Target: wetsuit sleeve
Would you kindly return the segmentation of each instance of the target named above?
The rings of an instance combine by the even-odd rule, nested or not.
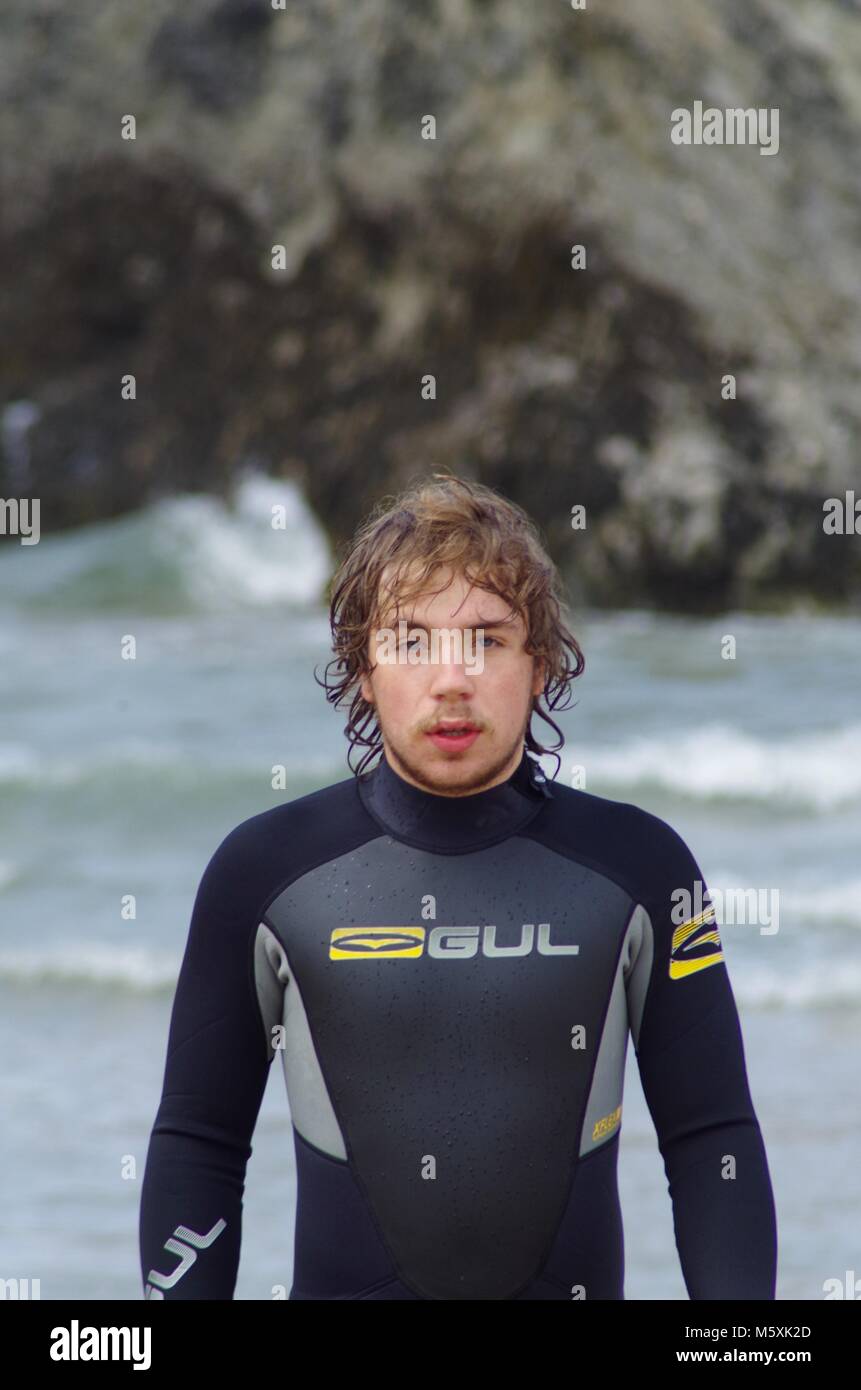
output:
[[[637,961],[627,983],[630,1020],[645,1098],[654,1122],[671,1196],[676,1243],[690,1299],[774,1299],[777,1251],[775,1208],[764,1144],[749,1090],[740,1025],[715,916],[700,869],[681,837],[659,818],[648,816],[644,827],[643,896],[639,907],[644,932]]]
[[[139,1223],[140,1258],[145,1297],[159,1299],[232,1299],[238,1270],[244,1181],[252,1136],[273,1054],[255,986],[254,939],[259,919],[254,876],[241,825],[223,840],[205,870],[198,887],[171,1015],[162,1093],[150,1139],[142,1187]],[[265,989],[274,1005],[276,982],[268,979]]]

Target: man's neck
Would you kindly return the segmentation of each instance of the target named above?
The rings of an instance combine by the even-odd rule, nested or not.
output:
[[[359,796],[371,816],[395,838],[425,849],[442,853],[461,853],[495,843],[522,828],[540,811],[549,792],[540,769],[527,754],[525,747],[513,772],[506,780],[468,795],[448,796],[425,790],[402,777],[383,756],[373,770],[358,779]]]

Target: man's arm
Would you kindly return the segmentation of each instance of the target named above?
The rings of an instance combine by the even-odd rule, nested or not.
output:
[[[740,1024],[716,924],[700,869],[683,840],[663,821],[648,815],[643,832],[647,840],[643,856],[645,887],[640,909],[642,941],[627,981],[630,1021],[645,1098],[654,1122],[672,1199],[675,1238],[690,1299],[775,1299],[777,1247],[776,1216],[764,1144],[749,1090]],[[687,907],[678,889],[691,895]]]
[[[253,854],[247,853],[247,822],[230,833],[214,853],[199,883],[172,1011],[162,1094],[150,1139],[141,1195],[139,1235],[144,1297],[159,1299],[232,1299],[240,1255],[242,1196],[252,1137],[272,1058],[254,981],[254,941],[259,919]],[[274,980],[268,980],[266,993],[275,1006]]]

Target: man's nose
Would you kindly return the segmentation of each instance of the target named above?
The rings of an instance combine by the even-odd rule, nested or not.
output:
[[[432,675],[431,684],[431,693],[450,696],[458,694],[472,695],[474,690],[473,683],[466,670],[466,662],[464,658],[456,659],[450,657],[430,663]]]

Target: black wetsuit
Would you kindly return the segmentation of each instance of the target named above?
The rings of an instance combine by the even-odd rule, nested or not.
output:
[[[173,1008],[163,1090],[149,1145],[140,1209],[140,1255],[145,1297],[176,1299],[231,1299],[239,1262],[242,1194],[254,1127],[273,1056],[283,1057],[298,1175],[292,1299],[623,1299],[623,1233],[616,1178],[625,1060],[629,1031],[669,1183],[677,1245],[688,1293],[694,1299],[771,1299],[775,1297],[776,1221],[766,1153],[750,1095],[737,1011],[712,914],[676,911],[675,891],[695,892],[701,871],[682,839],[665,822],[641,809],[549,782],[526,752],[510,781],[466,798],[429,795],[398,776],[383,757],[374,769],[245,820],[222,840],[200,881]]]

